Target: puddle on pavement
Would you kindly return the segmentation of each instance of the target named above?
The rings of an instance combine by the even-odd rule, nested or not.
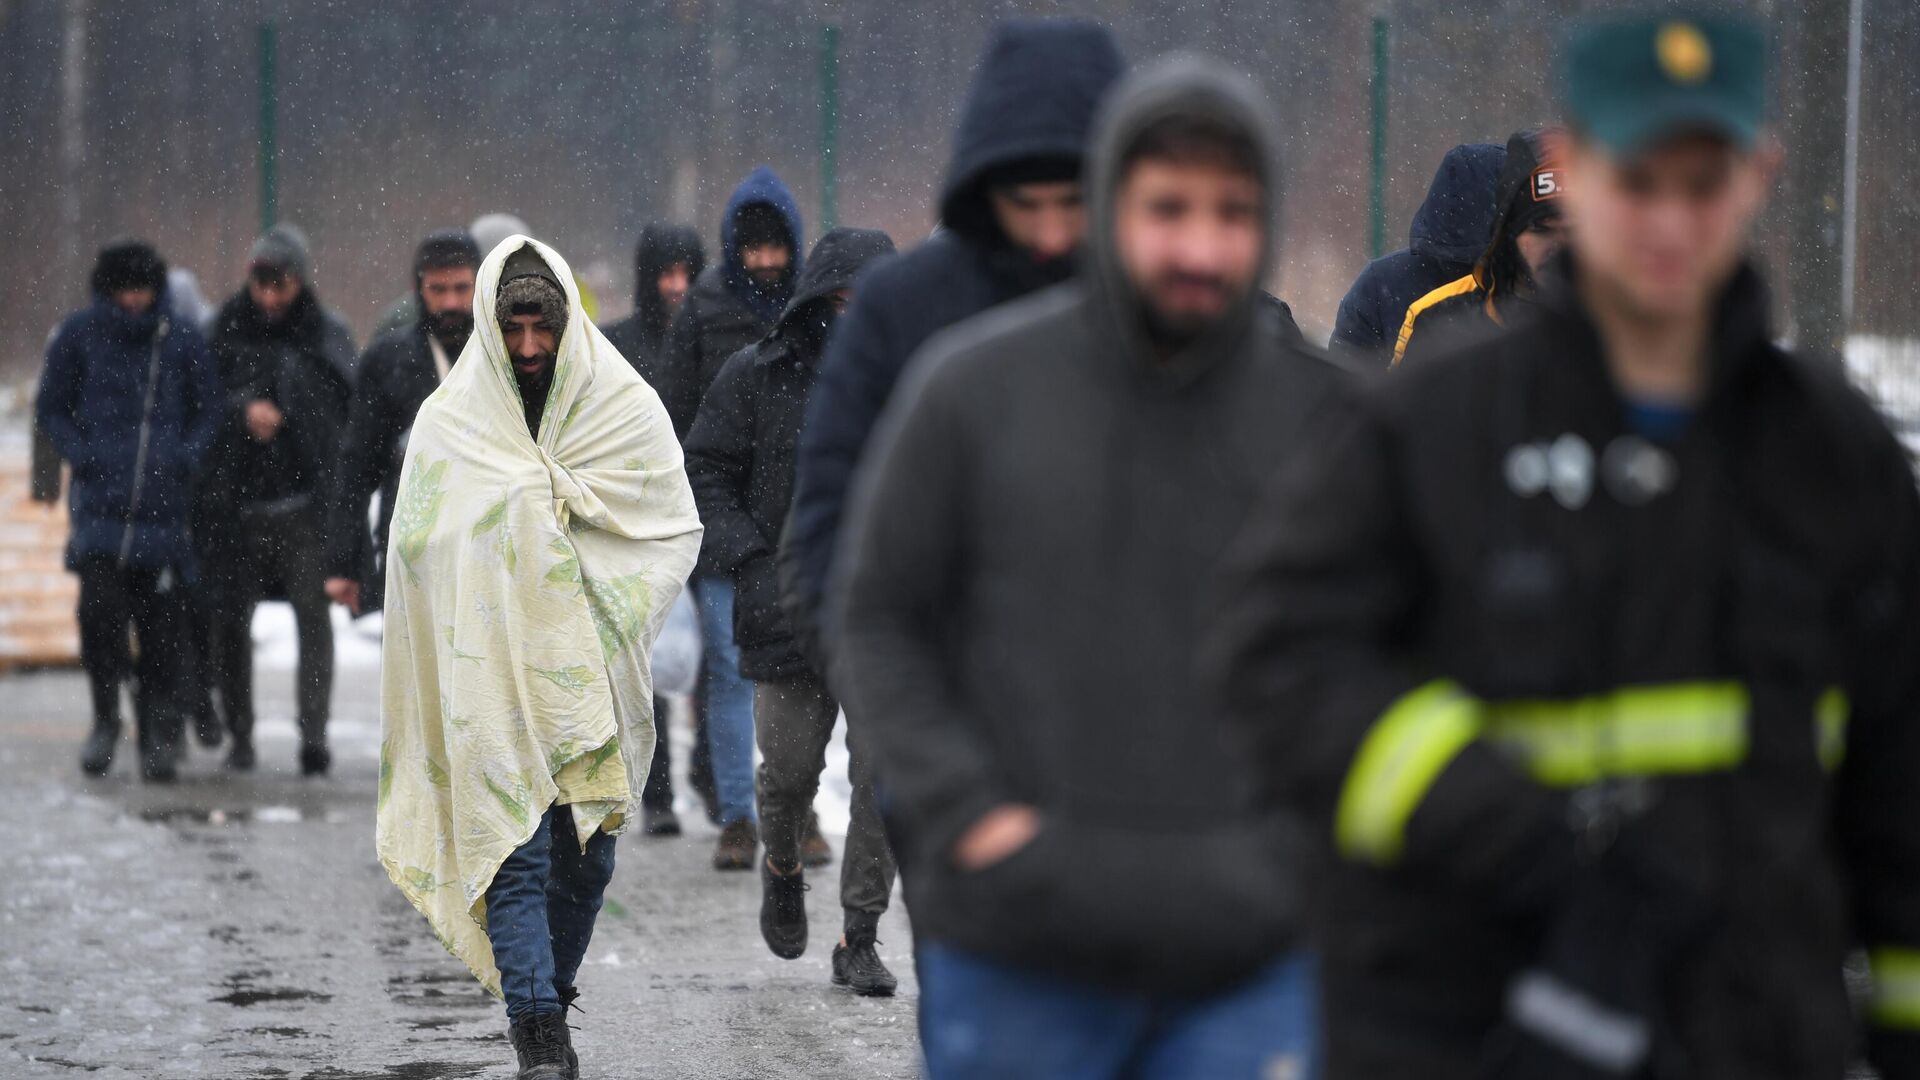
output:
[[[177,826],[194,825],[221,826],[251,822],[266,824],[296,824],[304,821],[304,814],[299,808],[285,805],[271,805],[258,807],[241,807],[167,806],[142,808],[136,815],[145,822]]]
[[[443,1080],[460,1080],[478,1075],[491,1069],[493,1065],[436,1061],[418,1061],[386,1066],[384,1070],[377,1072],[349,1071],[331,1067],[306,1074],[306,1080]]]
[[[306,1000],[325,1002],[333,999],[331,994],[288,988],[271,988],[267,989],[237,989],[227,994],[211,998],[212,1002],[229,1004],[238,1007],[247,1007],[264,1002],[301,1001]]]

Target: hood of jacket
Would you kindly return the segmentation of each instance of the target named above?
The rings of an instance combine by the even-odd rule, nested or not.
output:
[[[1460,144],[1447,152],[1433,178],[1424,201],[1414,217],[1410,231],[1410,250],[1446,262],[1464,266],[1473,264],[1487,247],[1497,210],[1496,191],[1506,156],[1505,147],[1491,143]]]
[[[650,339],[657,340],[671,319],[671,314],[660,299],[657,282],[661,274],[674,264],[686,264],[689,284],[705,269],[705,251],[697,230],[690,226],[657,222],[644,226],[635,251],[635,312],[640,315]]]
[[[872,260],[893,254],[896,249],[889,235],[882,230],[842,227],[830,231],[819,240],[807,258],[805,268],[796,281],[793,294],[774,332],[774,336],[786,337],[805,336],[810,332],[822,336],[831,319],[819,313],[821,302],[832,293],[852,285],[858,273]]]
[[[788,299],[788,293],[771,294],[759,288],[745,268],[737,242],[737,224],[741,211],[752,204],[771,206],[784,220],[792,245],[792,272],[788,280],[796,280],[803,269],[802,256],[804,241],[803,223],[797,202],[790,190],[770,167],[759,166],[740,182],[726,202],[721,225],[722,265],[725,282],[731,292],[764,320],[771,322],[779,316]]]
[[[996,25],[964,100],[939,203],[942,224],[977,241],[1000,237],[982,181],[996,169],[1025,159],[1083,159],[1093,121],[1103,96],[1121,75],[1125,65],[1110,31],[1095,23],[1076,19],[1017,18]]]
[[[1128,78],[1114,93],[1102,115],[1087,162],[1088,231],[1082,277],[1103,322],[1113,327],[1128,361],[1152,378],[1177,385],[1192,381],[1232,352],[1253,329],[1264,295],[1260,287],[1271,266],[1279,212],[1280,188],[1276,141],[1257,89],[1242,77],[1225,72],[1219,63],[1191,55],[1172,57]],[[1266,237],[1260,264],[1249,288],[1210,329],[1170,358],[1159,359],[1150,341],[1140,298],[1119,260],[1114,225],[1116,190],[1121,178],[1121,161],[1147,127],[1171,115],[1205,115],[1247,135],[1254,147],[1262,196],[1261,219]]]

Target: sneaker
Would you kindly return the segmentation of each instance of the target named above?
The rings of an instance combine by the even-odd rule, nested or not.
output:
[[[643,831],[646,836],[667,837],[682,835],[682,826],[674,810],[670,807],[643,807]]]
[[[121,730],[121,723],[118,719],[110,721],[96,721],[84,744],[80,760],[81,767],[88,776],[101,777],[107,775],[111,767]]]
[[[802,833],[800,845],[802,864],[808,868],[818,868],[831,864],[833,857],[832,848],[821,833],[817,813],[811,811]]]
[[[329,770],[331,762],[330,750],[323,739],[303,739],[299,751],[299,764],[302,775],[309,777],[323,775]]]
[[[570,1035],[563,1013],[545,1013],[536,1015],[511,1026],[509,1036],[518,1058],[519,1069],[515,1080],[577,1080],[577,1060],[571,1046]]]
[[[750,819],[742,819],[726,826],[721,834],[713,856],[713,865],[716,870],[729,871],[745,871],[753,868],[757,849],[757,829]]]
[[[805,904],[805,893],[811,888],[804,882],[804,870],[798,865],[787,872],[777,872],[769,859],[762,860],[761,871],[763,895],[760,913],[760,926],[764,941],[774,954],[783,959],[795,959],[803,955],[807,947],[808,925]]]
[[[226,756],[223,767],[229,771],[238,772],[252,771],[256,764],[256,755],[254,747],[250,739],[236,736]]]
[[[897,979],[886,967],[876,953],[877,938],[849,938],[847,943],[836,945],[832,955],[832,981],[834,985],[847,987],[860,996],[892,996],[897,988]]]

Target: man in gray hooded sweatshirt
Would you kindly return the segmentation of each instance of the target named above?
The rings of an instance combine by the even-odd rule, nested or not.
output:
[[[930,1077],[1310,1076],[1312,985],[1295,937],[1299,887],[1288,829],[1255,799],[1255,776],[1230,743],[1225,715],[1207,706],[1192,654],[1208,619],[1207,580],[1273,472],[1295,454],[1308,419],[1348,378],[1339,368],[1284,337],[1278,312],[1260,299],[1276,219],[1278,170],[1264,104],[1220,63],[1187,59],[1164,64],[1125,83],[1108,103],[1087,161],[1088,240],[1077,279],[963,323],[928,342],[884,416],[854,506],[834,657],[834,686],[869,727],[917,939],[924,1051]]]

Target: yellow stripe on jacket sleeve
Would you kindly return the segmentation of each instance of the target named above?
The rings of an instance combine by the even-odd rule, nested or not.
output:
[[[1440,680],[1425,684],[1396,700],[1376,721],[1364,739],[1345,780],[1336,811],[1335,846],[1346,858],[1383,866],[1397,861],[1404,847],[1406,824],[1443,770],[1480,731],[1481,704],[1450,681]]]
[[[1869,950],[1869,957],[1874,983],[1869,1013],[1874,1023],[1879,1027],[1920,1031],[1920,950],[1900,947],[1884,946]]]
[[[1480,286],[1475,274],[1470,274],[1430,291],[1412,304],[1406,314],[1396,342],[1391,363],[1397,366],[1403,358],[1414,331],[1417,318],[1430,308],[1448,299],[1472,291]]]

